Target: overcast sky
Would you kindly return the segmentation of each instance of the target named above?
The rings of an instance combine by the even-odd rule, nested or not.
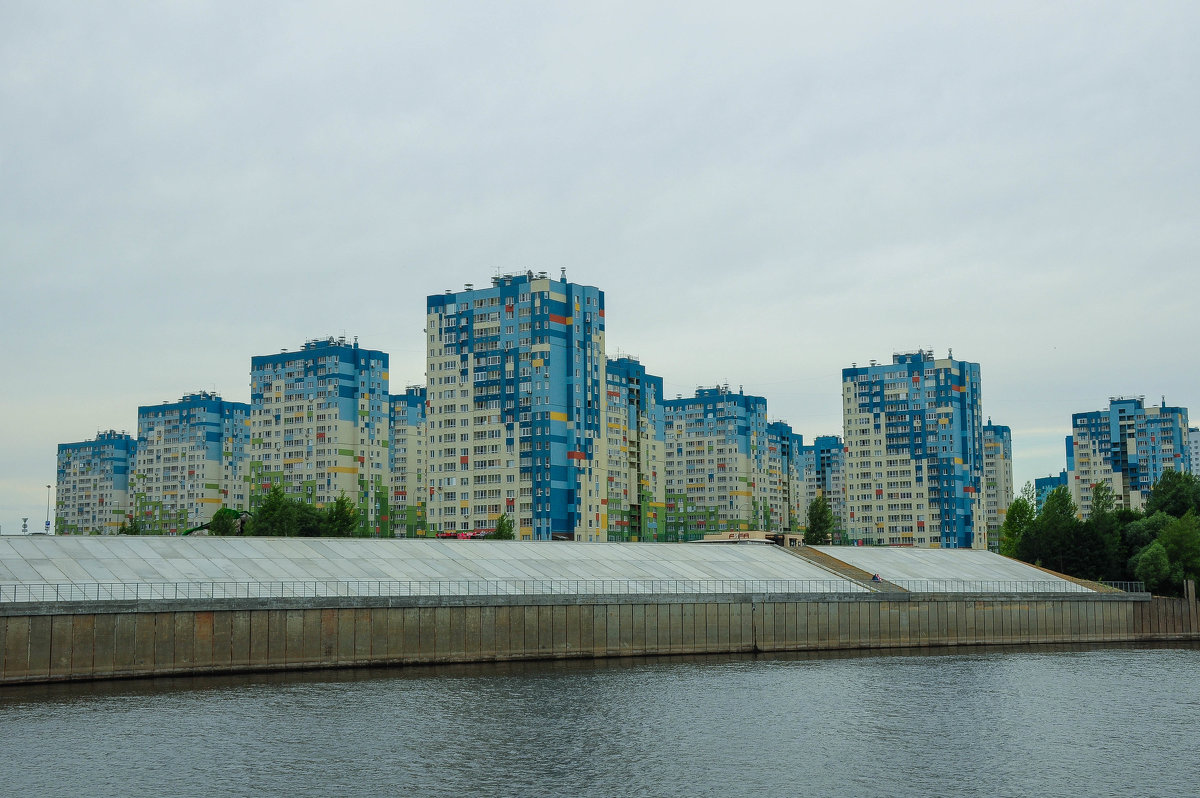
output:
[[[24,515],[41,527],[58,443],[83,440],[108,427],[136,432],[136,409],[203,388],[247,402],[249,358],[342,332],[391,355],[391,388],[424,382],[424,297],[529,267],[605,290],[609,356],[630,352],[665,380],[668,396],[721,382],[767,397],[770,412],[806,436],[841,432],[840,369],[922,346],[981,363],[985,414],[1013,429],[1017,483],[1062,469],[1071,412],[1103,408],[1111,394],[1134,394],[1200,409],[1200,371],[1196,367],[1200,150],[1200,3],[811,3],[97,3],[0,0],[0,329],[5,335],[0,400],[0,528],[15,534]]]

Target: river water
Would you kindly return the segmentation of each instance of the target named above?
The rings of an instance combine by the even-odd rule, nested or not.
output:
[[[1200,646],[982,649],[882,653],[634,659],[167,679],[1,688],[0,693],[0,796],[355,795],[505,796],[1187,796],[1200,794]]]

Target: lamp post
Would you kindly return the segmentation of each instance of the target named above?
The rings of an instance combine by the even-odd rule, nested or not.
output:
[[[47,491],[47,496],[46,513],[45,530],[47,534],[51,534],[50,510],[51,484],[46,485]]]

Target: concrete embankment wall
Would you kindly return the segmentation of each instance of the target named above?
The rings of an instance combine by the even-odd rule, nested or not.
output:
[[[0,605],[0,684],[107,678],[359,666],[647,655],[1033,643],[1200,640],[1200,616],[1193,590],[1185,600],[1121,594],[1088,594],[1084,596],[892,594],[842,596],[794,595],[646,595],[479,597],[360,597],[22,604]]]

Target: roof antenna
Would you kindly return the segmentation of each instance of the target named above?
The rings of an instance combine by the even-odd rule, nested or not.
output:
[[[565,282],[566,280],[566,271],[565,267],[561,267],[561,280]]]

